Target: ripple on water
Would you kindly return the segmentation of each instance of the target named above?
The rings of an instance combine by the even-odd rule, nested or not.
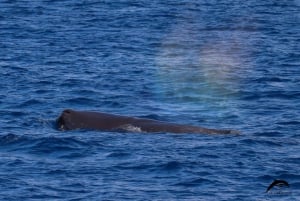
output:
[[[2,147],[7,146],[11,146],[17,144],[22,143],[27,141],[27,138],[23,136],[20,136],[15,134],[9,133],[11,134],[1,135],[0,138],[0,145],[1,143]]]

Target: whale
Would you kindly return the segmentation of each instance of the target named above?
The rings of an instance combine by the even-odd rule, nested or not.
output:
[[[92,111],[78,111],[71,109],[65,109],[56,120],[57,129],[61,131],[65,131],[79,129],[95,130],[106,131],[121,131],[145,133],[168,133],[185,134],[189,133],[194,134],[239,134],[239,132],[235,130],[225,129],[215,129],[183,124],[172,123],[150,119],[126,116]]]

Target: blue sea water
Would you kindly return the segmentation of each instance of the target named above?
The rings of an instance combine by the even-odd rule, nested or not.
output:
[[[0,200],[225,200],[300,200],[300,0],[251,0],[247,1],[235,0],[208,1],[204,0],[167,0],[163,1],[127,0],[57,0],[53,1],[1,0],[0,5],[0,152]],[[217,128],[228,128],[242,131],[241,135],[170,134],[166,133],[150,134],[89,131],[79,130],[62,132],[55,129],[55,120],[65,108],[98,111],[156,119],[171,122]],[[290,188],[275,188],[266,194],[266,189],[274,179],[283,179],[290,183]]]

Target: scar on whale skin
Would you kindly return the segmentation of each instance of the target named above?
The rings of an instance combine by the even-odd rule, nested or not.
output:
[[[77,111],[69,109],[63,111],[57,120],[57,128],[60,130],[88,129],[92,129],[96,130],[107,131],[122,130],[134,132],[159,133],[163,132],[170,133],[178,133],[211,134],[239,134],[239,132],[235,130],[213,129],[195,126],[164,122],[156,120],[118,115],[98,112],[86,111]]]

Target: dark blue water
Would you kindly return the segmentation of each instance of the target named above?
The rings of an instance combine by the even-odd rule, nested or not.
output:
[[[1,0],[0,5],[0,158],[0,200],[246,200],[300,200],[300,0],[251,0],[247,1],[235,0],[210,1],[200,0],[133,1],[123,0],[98,1],[90,0],[23,1]],[[55,120],[64,108],[98,111],[157,119],[172,122],[218,128],[240,129],[242,136],[228,136],[122,133],[113,132],[77,131],[61,132],[55,129]],[[289,182],[290,188],[276,188],[265,194],[268,185],[275,179],[283,179]]]

